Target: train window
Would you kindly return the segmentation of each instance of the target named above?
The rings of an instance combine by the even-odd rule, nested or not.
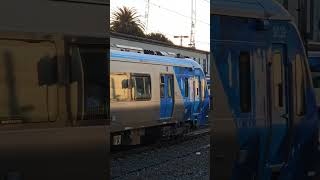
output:
[[[15,40],[0,40],[0,120],[2,124],[11,123],[21,123],[42,122],[55,121],[58,115],[58,99],[57,95],[58,91],[57,82],[57,51],[54,43],[50,42],[31,42]]]
[[[111,73],[110,76],[110,100],[113,101],[124,101],[129,100],[130,93],[129,91],[128,84],[128,80],[129,78],[127,74],[115,73]]]
[[[305,80],[304,82],[305,69],[304,64],[302,60],[300,55],[297,55],[295,61],[295,70],[296,90],[296,114],[299,116],[303,116],[305,113],[305,84],[304,86]]]
[[[135,76],[134,74],[132,78],[134,87],[133,86],[134,95],[134,99],[137,100],[150,100],[151,98],[151,80],[149,75],[140,75],[136,74]]]
[[[168,97],[172,97],[173,90],[172,83],[173,85],[172,77],[170,76],[168,76]]]
[[[197,78],[198,82],[197,93],[198,96],[200,96],[202,83],[201,84],[200,78]]]
[[[188,97],[189,95],[189,82],[188,78],[185,78],[184,81],[184,93],[185,97]]]
[[[199,100],[199,82],[198,78],[195,77],[193,80],[194,80],[194,84],[195,92],[194,91],[195,95],[195,99],[198,100]]]
[[[108,85],[106,80],[107,74],[107,65],[105,51],[106,53],[106,48],[102,47],[79,47],[79,51],[81,58],[82,65],[84,78],[84,95],[85,119],[94,119],[101,115],[103,116],[106,112],[106,104],[108,95],[107,94],[108,90],[107,89]]]
[[[250,63],[250,56],[249,52],[242,52],[240,53],[239,64],[239,80],[240,100],[240,104],[241,112],[250,112],[251,110],[251,88]]]
[[[203,59],[203,66],[204,74],[207,74],[207,60],[205,59]]]
[[[205,90],[206,84],[205,79],[202,79],[201,82],[201,87],[202,93],[201,91],[202,100],[206,99],[205,98]]]
[[[320,88],[320,76],[313,76],[312,81],[313,79],[313,84],[314,88]]]
[[[160,97],[163,98],[165,97],[165,92],[164,88],[165,88],[164,76],[162,74],[160,77]]]
[[[229,75],[228,73],[229,81],[229,87],[232,87],[233,82],[232,79],[232,63],[231,59],[232,61],[231,57],[232,59],[231,52],[229,52],[228,57],[228,69]]]
[[[274,102],[275,107],[280,108],[284,107],[283,106],[284,99],[283,90],[283,69],[282,60],[282,56],[280,51],[275,51],[273,55],[272,70],[273,68],[273,85],[274,97],[275,101]]]

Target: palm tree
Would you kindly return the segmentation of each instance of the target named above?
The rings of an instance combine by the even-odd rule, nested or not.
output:
[[[149,39],[157,40],[158,41],[165,42],[169,44],[173,44],[173,42],[169,40],[166,36],[160,33],[151,33],[145,36]]]
[[[113,12],[111,21],[110,26],[111,26],[110,30],[115,32],[127,34],[136,36],[145,37],[144,30],[144,26],[141,22],[139,18],[140,17],[137,12],[134,8],[130,8],[123,6],[122,8],[118,8],[118,10],[114,12]]]

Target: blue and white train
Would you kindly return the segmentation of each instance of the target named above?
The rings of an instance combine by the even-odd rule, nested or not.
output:
[[[181,134],[191,127],[206,125],[207,121],[207,114],[209,103],[208,93],[205,75],[201,67],[196,61],[185,58],[177,58],[162,56],[144,54],[133,52],[127,52],[111,50],[110,59],[110,92],[111,126],[111,134],[113,145],[133,145],[143,143],[144,139],[153,138],[160,136],[168,136],[176,134]]]
[[[295,25],[287,11],[279,4],[270,0],[212,0],[211,5],[211,51],[213,58],[213,66],[212,70],[214,86],[212,86],[214,109],[209,115],[214,121],[210,122],[211,131],[211,175],[211,179],[248,180],[256,179],[263,180],[305,180],[313,178],[316,174],[316,161],[318,153],[318,117],[316,100],[304,44]]]

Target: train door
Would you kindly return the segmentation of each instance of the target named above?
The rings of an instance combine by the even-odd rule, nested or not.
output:
[[[160,115],[160,119],[169,119],[172,117],[174,105],[174,86],[173,75],[169,74],[161,74],[160,77]]]
[[[195,99],[194,100],[193,113],[195,114],[199,113],[199,111],[200,107],[199,109],[201,102],[201,80],[200,76],[195,76],[194,81],[195,86],[194,87],[194,95]]]
[[[268,93],[269,99],[268,103],[269,109],[269,129],[269,137],[270,137],[268,146],[267,165],[270,169],[273,176],[279,172],[281,167],[286,163],[287,155],[289,150],[288,143],[288,136],[290,119],[289,112],[290,110],[289,101],[292,101],[286,97],[290,97],[290,84],[288,76],[289,72],[287,61],[285,48],[283,45],[273,44],[272,53],[272,57],[271,62],[268,66]]]

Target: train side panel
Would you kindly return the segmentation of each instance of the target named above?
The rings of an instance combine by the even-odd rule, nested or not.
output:
[[[290,180],[294,175],[296,179],[303,179],[307,178],[306,172],[312,170],[311,158],[315,154],[317,134],[316,111],[315,101],[302,42],[294,25],[286,21],[271,21],[269,28],[263,30],[258,29],[259,21],[253,18],[242,18],[223,16],[213,16],[214,25],[213,34],[218,39],[213,39],[214,68],[216,71],[214,80],[214,112],[210,115],[214,116],[213,126],[213,143],[216,148],[212,161],[216,163],[215,168],[224,164],[224,169],[228,169],[230,173],[217,173],[217,178],[228,179],[249,179],[256,177],[267,180],[276,177]],[[223,153],[227,156],[224,160],[218,159]],[[239,27],[237,29],[231,28],[235,26]],[[226,148],[230,151],[223,152]]]

